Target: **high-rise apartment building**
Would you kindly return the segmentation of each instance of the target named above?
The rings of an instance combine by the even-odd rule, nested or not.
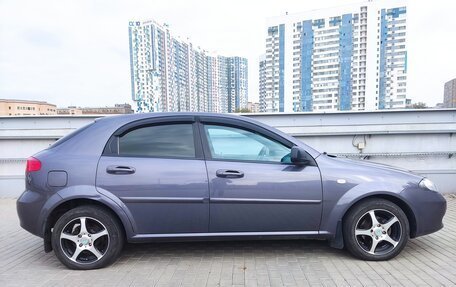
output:
[[[229,64],[229,73],[228,77],[229,83],[229,94],[228,111],[233,112],[247,107],[248,101],[248,66],[247,59],[239,57],[231,57],[228,62]]]
[[[267,107],[266,104],[266,94],[267,96],[266,89],[266,78],[267,80],[266,71],[266,55],[262,55],[259,60],[259,111],[265,112]]]
[[[247,59],[239,57],[226,57],[212,54],[198,47],[193,46],[191,42],[182,40],[172,35],[167,25],[160,25],[153,21],[133,21],[129,23],[129,34],[132,96],[137,105],[137,112],[191,111],[219,112],[223,113],[232,112],[247,107],[248,97],[248,68]]]
[[[443,107],[446,108],[456,108],[456,79],[453,79],[445,83],[444,88],[444,100]]]
[[[321,111],[350,110],[373,110],[393,108],[404,108],[411,103],[406,94],[407,72],[406,23],[406,7],[403,1],[374,1],[277,17],[268,19],[266,43],[266,58],[264,62],[260,61],[260,109],[264,112]]]

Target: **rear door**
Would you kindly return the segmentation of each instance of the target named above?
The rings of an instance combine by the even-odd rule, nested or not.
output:
[[[177,233],[208,232],[209,216],[209,208],[208,199],[209,195],[206,169],[202,154],[201,143],[198,130],[193,117],[173,117],[173,119],[149,120],[136,122],[123,127],[116,132],[109,141],[104,153],[99,162],[97,176],[97,188],[105,190],[118,197],[127,206],[135,221],[136,232],[140,234],[160,234]]]

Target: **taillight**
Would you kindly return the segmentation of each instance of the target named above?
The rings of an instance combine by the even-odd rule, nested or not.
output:
[[[33,157],[29,157],[27,160],[26,167],[26,172],[32,172],[39,171],[41,168],[41,162],[37,159]]]

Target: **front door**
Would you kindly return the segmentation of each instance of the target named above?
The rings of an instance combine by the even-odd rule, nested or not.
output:
[[[144,234],[208,232],[209,216],[209,206],[208,201],[209,195],[206,169],[201,150],[201,143],[196,125],[192,122],[184,119],[177,122],[139,123],[116,135],[111,139],[104,154],[100,159],[97,174],[97,188],[105,190],[118,197],[127,207],[135,220],[136,233]]]
[[[291,143],[266,136],[254,128],[206,122],[201,125],[203,141],[205,145],[206,163],[208,172],[210,193],[210,232],[269,232],[292,231],[315,231],[319,229],[322,205],[322,191],[320,173],[317,165],[301,166],[296,166],[291,163],[290,156]]]

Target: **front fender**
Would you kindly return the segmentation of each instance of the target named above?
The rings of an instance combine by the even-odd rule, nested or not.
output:
[[[365,198],[378,195],[385,196],[392,196],[404,202],[410,206],[405,198],[400,195],[405,186],[393,183],[385,182],[366,182],[357,185],[351,188],[344,193],[340,194],[337,194],[337,190],[334,189],[329,192],[324,192],[324,204],[322,218],[322,222],[320,226],[320,232],[326,232],[330,235],[335,236],[338,224],[341,224],[342,219],[349,208],[361,200]]]

